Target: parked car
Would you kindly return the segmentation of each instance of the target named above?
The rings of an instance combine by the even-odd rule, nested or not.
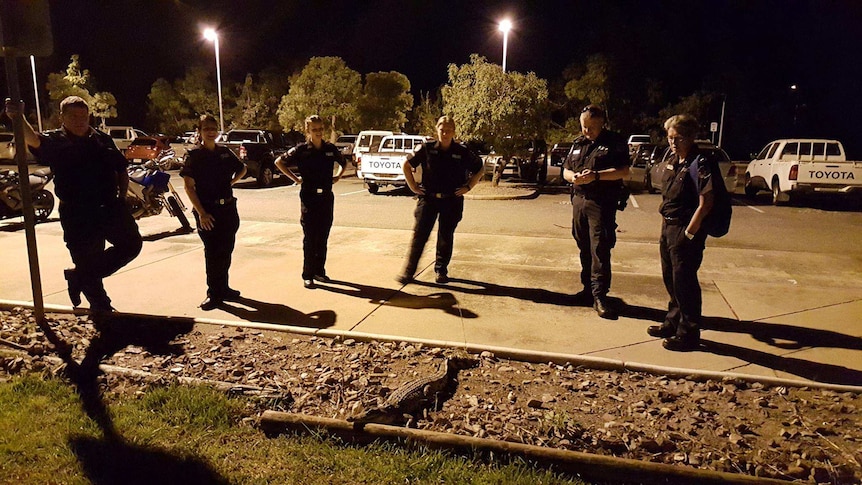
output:
[[[364,130],[359,133],[354,144],[353,155],[354,162],[358,168],[361,164],[362,155],[370,151],[376,151],[380,143],[384,136],[390,136],[394,134],[392,131],[380,130]],[[356,176],[361,176],[358,172]]]
[[[166,136],[140,136],[131,142],[125,152],[126,159],[133,163],[138,164],[143,163],[149,160],[156,159],[161,152],[170,148],[170,138]]]
[[[336,140],[335,145],[340,151],[345,160],[349,162],[353,160],[353,152],[356,140],[358,135],[352,134],[343,134]]]
[[[551,148],[549,156],[549,164],[546,176],[546,183],[566,184],[567,183],[563,177],[563,166],[573,144],[572,142],[561,142],[556,144]]]
[[[704,155],[717,161],[724,180],[725,186],[729,193],[734,193],[738,183],[738,176],[741,171],[740,164],[733,162],[724,150],[707,140],[696,140],[695,142],[700,150]],[[644,184],[649,193],[656,193],[661,189],[662,177],[671,153],[669,147],[658,147],[651,153],[649,166],[646,171]]]
[[[656,151],[660,151],[663,148],[651,143],[644,143],[637,146],[635,151],[630,158],[632,162],[628,178],[624,179],[624,183],[632,190],[636,189],[649,191],[648,182],[649,176],[648,169]]]
[[[254,177],[260,187],[267,187],[272,184],[275,176],[279,173],[274,164],[275,158],[285,151],[285,137],[280,133],[274,133],[268,130],[252,129],[234,129],[221,136],[217,143],[226,146],[234,152],[240,160],[246,164],[248,170],[245,177]]]
[[[13,133],[0,133],[0,160],[2,160],[11,163],[14,159],[16,152],[16,150]],[[29,162],[35,160],[34,156],[28,148],[26,158]]]
[[[745,174],[745,195],[752,197],[760,190],[772,191],[773,201],[776,205],[789,202],[792,196],[808,193],[843,194],[862,193],[862,161],[848,161],[841,141],[825,139],[781,139],[769,143],[761,151],[747,166]]]
[[[409,153],[411,153],[423,143],[433,139],[419,135],[399,134],[383,137],[377,150],[364,153],[360,162],[357,166],[357,176],[365,181],[369,193],[376,194],[381,186],[387,185],[398,186],[406,186],[406,179],[403,172],[403,167]]]
[[[628,139],[629,154],[634,155],[640,145],[647,144],[651,144],[651,139],[650,135],[642,134],[637,134],[635,135],[631,135]]]
[[[99,129],[112,137],[118,149],[124,152],[135,138],[148,135],[144,131],[128,126],[103,126]]]

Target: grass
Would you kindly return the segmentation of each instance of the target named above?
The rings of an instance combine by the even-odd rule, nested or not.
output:
[[[59,379],[26,374],[0,385],[0,483],[33,484],[183,483],[306,484],[403,484],[407,483],[538,484],[583,483],[517,462],[498,465],[430,450],[406,450],[390,443],[365,446],[346,445],[330,438],[311,435],[268,438],[257,429],[241,423],[248,402],[205,388],[177,386],[152,387],[139,397],[82,399],[71,384]]]

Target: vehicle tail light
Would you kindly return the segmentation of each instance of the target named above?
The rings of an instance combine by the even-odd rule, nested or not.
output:
[[[789,176],[789,180],[797,180],[798,176],[798,165],[793,165],[790,169]]]
[[[361,168],[361,155],[359,155],[357,154],[355,161],[355,165],[357,170],[360,170]]]
[[[239,157],[242,161],[243,160],[247,159],[247,151],[246,147],[242,146],[240,146],[239,151]]]

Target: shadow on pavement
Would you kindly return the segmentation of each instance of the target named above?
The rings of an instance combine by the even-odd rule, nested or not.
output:
[[[446,292],[434,293],[426,296],[414,295],[406,293],[401,290],[371,286],[345,281],[332,280],[327,284],[316,283],[316,288],[353,297],[366,299],[372,304],[411,309],[439,309],[448,314],[465,318],[478,318],[477,314],[467,309],[459,307],[459,303],[452,293]]]
[[[71,435],[68,440],[70,447],[77,457],[89,481],[94,484],[205,483],[223,484],[229,482],[217,473],[209,463],[196,457],[188,455],[183,456],[158,447],[130,443],[117,431],[102,395],[98,379],[100,371],[98,367],[100,361],[129,345],[140,345],[152,353],[182,353],[182,349],[171,341],[193,329],[193,320],[185,318],[171,319],[131,315],[107,315],[96,320],[98,333],[87,349],[85,357],[79,365],[71,355],[71,346],[45,325],[40,325],[47,338],[57,349],[66,366],[65,373],[75,386],[85,412],[99,427],[103,434],[101,438],[83,435]]]
[[[0,226],[0,232],[14,232],[23,231],[25,227],[25,223],[23,221],[19,222],[10,223]],[[54,222],[59,222],[59,218],[49,218],[44,221],[38,222],[35,224],[42,224]]]
[[[415,281],[415,284],[431,287],[444,288],[463,293],[491,296],[499,296],[531,301],[537,303],[564,306],[582,306],[572,294],[556,292],[539,288],[530,288],[514,287],[460,278],[450,278],[450,283],[444,285],[430,282]]]
[[[808,328],[784,324],[734,320],[726,318],[705,316],[702,322],[701,329],[721,332],[749,334],[755,339],[781,350],[800,350],[810,348],[832,348],[862,351],[862,338],[828,330]],[[809,361],[801,358],[778,355],[737,346],[702,339],[702,350],[716,354],[731,357],[760,366],[820,382],[853,385],[862,385],[862,371],[837,365]],[[624,317],[662,323],[667,310],[621,304],[619,314]]]
[[[336,321],[336,313],[331,310],[321,310],[306,314],[285,305],[265,302],[243,297],[239,297],[234,302],[244,306],[231,304],[227,302],[221,303],[217,308],[247,321],[317,328],[321,329],[333,326]]]
[[[146,242],[152,242],[178,235],[184,235],[189,234],[194,232],[194,229],[185,229],[181,227],[171,231],[167,231],[159,233],[143,236],[142,240]]]

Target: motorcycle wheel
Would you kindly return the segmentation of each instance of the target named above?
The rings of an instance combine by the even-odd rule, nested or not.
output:
[[[36,220],[40,222],[46,221],[54,208],[55,202],[53,194],[46,190],[42,189],[33,194],[33,206]]]
[[[172,212],[179,220],[183,229],[189,232],[192,228],[186,215],[182,211],[177,200],[172,196],[167,197],[167,201]]]

